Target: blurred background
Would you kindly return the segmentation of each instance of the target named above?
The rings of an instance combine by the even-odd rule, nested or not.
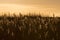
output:
[[[52,16],[53,12],[56,16],[60,16],[60,0],[0,0],[0,12],[10,12],[11,14],[15,12],[17,15],[17,12],[21,12],[22,14],[26,14],[30,12],[33,13],[38,13],[36,14],[40,13],[44,15],[47,15]]]

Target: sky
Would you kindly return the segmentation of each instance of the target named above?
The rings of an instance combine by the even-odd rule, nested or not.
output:
[[[21,8],[25,11],[28,10],[31,12],[33,9],[33,13],[35,10],[36,12],[39,11],[44,12],[48,11],[47,14],[50,10],[51,13],[52,11],[51,16],[53,12],[54,13],[58,16],[60,16],[60,0],[0,0],[0,11],[1,9],[2,8],[3,8],[3,10],[7,8],[8,5],[9,7],[8,6],[8,10],[11,10],[13,7],[13,10],[15,9],[18,10],[16,8],[21,9]],[[11,6],[12,8],[10,9],[9,9]],[[4,5],[5,3],[5,7]],[[2,7],[2,6],[3,6],[4,7]],[[27,10],[25,10],[25,9],[26,9]],[[19,7],[20,7],[20,8],[19,8]]]

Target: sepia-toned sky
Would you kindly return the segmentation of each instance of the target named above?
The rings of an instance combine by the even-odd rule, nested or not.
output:
[[[24,9],[24,8],[28,10],[29,9],[30,10],[31,9],[32,12],[32,10],[35,11],[36,10],[36,11],[43,11],[44,13],[45,11],[50,11],[51,12],[51,11],[57,15],[60,16],[60,0],[0,0],[0,6],[3,4],[4,5],[4,4],[7,4],[7,5],[5,5],[5,7],[10,6],[12,7],[11,4],[17,4],[15,6],[20,5]],[[13,6],[15,9],[16,7]],[[2,8],[4,8],[4,6]],[[18,9],[20,9],[17,7]],[[22,5],[24,5],[22,6]],[[1,7],[0,8],[1,8]],[[5,8],[6,9],[6,8]],[[52,14],[52,13],[51,14]]]

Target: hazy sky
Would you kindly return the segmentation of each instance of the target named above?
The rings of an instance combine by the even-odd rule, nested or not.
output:
[[[45,9],[50,8],[51,8],[55,10],[56,10],[56,11],[59,15],[60,11],[60,0],[0,0],[0,4],[13,4],[24,5],[33,6],[38,8],[39,10],[42,6],[42,8],[47,8]]]
[[[26,5],[25,4],[29,5],[33,4],[31,5],[53,5],[58,6],[56,5],[60,6],[60,0],[0,0],[0,3],[11,3],[18,4],[22,4]]]

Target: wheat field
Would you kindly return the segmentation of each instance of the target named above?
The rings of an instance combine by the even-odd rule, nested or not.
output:
[[[0,17],[0,40],[60,40],[60,17],[53,17],[55,16],[51,17],[44,17],[40,15],[39,16],[35,15],[24,15],[24,17],[21,13],[19,16],[16,16],[15,14],[12,16],[6,16],[6,14],[1,16]]]

